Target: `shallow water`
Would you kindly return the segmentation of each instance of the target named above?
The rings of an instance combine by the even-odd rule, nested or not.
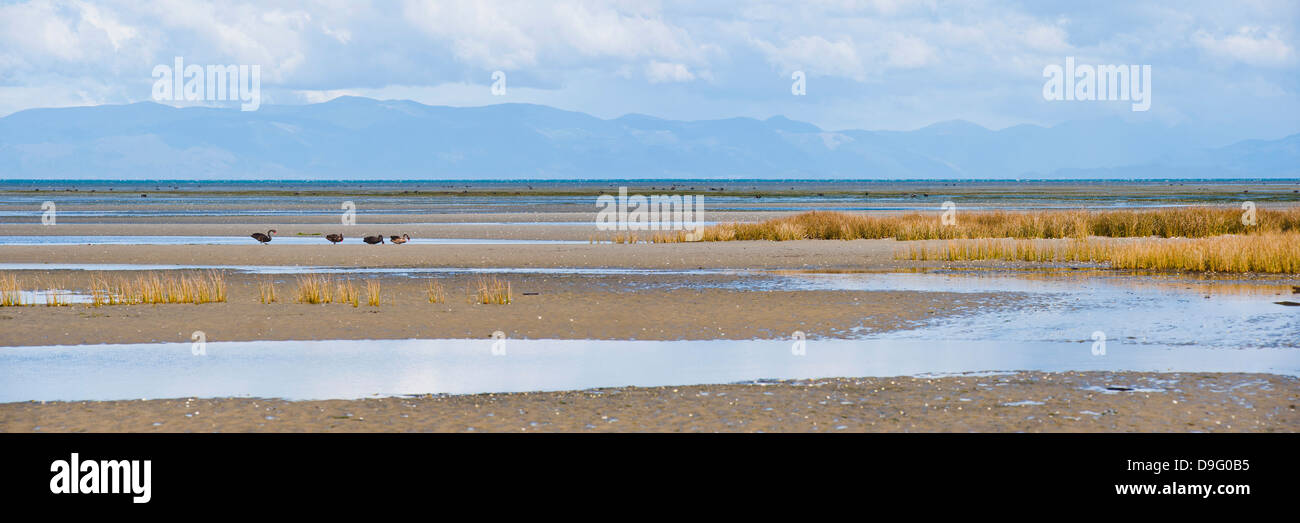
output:
[[[467,272],[604,275],[722,274],[741,276],[720,285],[755,285],[784,290],[901,291],[991,293],[1016,293],[1015,304],[932,320],[917,328],[884,332],[856,331],[855,339],[811,339],[804,342],[806,356],[793,356],[794,342],[782,340],[623,341],[615,340],[505,340],[505,356],[492,356],[492,340],[267,341],[207,343],[205,356],[194,356],[188,343],[0,348],[0,401],[201,396],[272,396],[292,399],[365,397],[371,395],[498,392],[581,389],[595,387],[705,384],[791,378],[917,375],[1018,370],[1063,371],[1258,372],[1300,376],[1300,308],[1274,304],[1290,297],[1290,280],[1252,281],[1142,276],[1102,271],[1067,273],[946,272],[805,274],[712,270],[679,271],[590,268],[317,268],[250,266],[241,269],[262,274],[291,274],[309,271],[367,272],[412,276]],[[86,264],[75,268],[119,271],[121,267]],[[134,266],[138,268],[201,268],[196,266]],[[6,264],[47,268],[41,264]]]
[[[1257,372],[1300,376],[1300,360],[1291,349],[1233,350],[1147,346],[1113,351],[1094,357],[1089,343],[1041,343],[892,340],[860,340],[807,340],[804,355],[795,355],[791,341],[420,340],[208,342],[199,356],[189,343],[0,348],[0,401],[53,400],[97,400],[188,397],[275,397],[296,400],[439,393],[453,394],[587,389],[601,387],[734,383],[769,379],[925,375],[1001,370],[1092,370]],[[502,355],[492,353],[496,342]]]
[[[45,306],[51,298],[51,293],[57,295],[57,302],[64,304],[87,304],[92,302],[92,298],[90,295],[66,289],[50,289],[48,290],[21,290],[17,291],[17,295],[21,303],[26,304],[33,304],[37,306]]]
[[[1110,346],[1151,344],[1208,348],[1279,348],[1300,349],[1300,309],[1276,304],[1291,297],[1291,289],[1288,283],[1171,279],[1117,275],[1103,272],[1030,278],[1003,273],[907,273],[791,275],[783,287],[813,290],[897,290],[961,292],[1020,292],[1026,299],[1015,307],[936,320],[921,328],[879,334],[894,339],[928,339],[985,341],[1090,342],[1099,331]]]

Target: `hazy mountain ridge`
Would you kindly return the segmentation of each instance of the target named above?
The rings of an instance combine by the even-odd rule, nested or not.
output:
[[[1295,177],[1300,175],[1300,133],[1277,140],[1247,140],[1216,148],[1208,135],[1190,129],[1107,120],[1067,123],[1052,127],[1021,125],[995,131],[964,121],[941,122],[915,131],[826,130],[784,117],[681,121],[632,114],[607,120],[581,113],[525,103],[462,108],[344,97],[323,103],[299,106],[265,106],[255,112],[210,108],[177,108],[151,103],[22,111],[0,119],[0,176],[7,178],[233,179],[428,178],[885,178],[1042,178]]]

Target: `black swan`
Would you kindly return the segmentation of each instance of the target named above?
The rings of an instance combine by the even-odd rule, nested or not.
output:
[[[251,234],[251,237],[258,241],[264,245],[270,242],[272,238],[277,231],[273,229],[271,229],[264,234],[259,232]]]

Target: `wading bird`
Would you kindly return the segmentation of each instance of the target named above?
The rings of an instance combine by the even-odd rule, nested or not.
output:
[[[363,238],[364,242],[371,245],[384,243],[384,239],[382,235],[378,235],[374,236],[367,236]]]
[[[336,244],[344,240],[344,236],[341,234],[334,233],[336,234],[329,234],[324,237],[333,244]]]
[[[411,239],[408,234],[404,234],[401,236],[390,236],[390,240],[392,244],[402,244],[407,242]]]
[[[264,234],[259,232],[251,234],[251,237],[258,241],[264,245],[272,240],[272,238],[277,231],[273,229],[271,229]]]

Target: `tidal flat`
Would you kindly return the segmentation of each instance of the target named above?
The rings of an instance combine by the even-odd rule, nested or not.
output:
[[[1300,368],[1300,306],[1300,276],[1290,273],[1119,270],[1102,261],[912,256],[948,247],[946,240],[810,239],[618,244],[594,227],[596,195],[616,191],[621,182],[334,183],[6,182],[0,185],[0,275],[11,277],[19,303],[0,306],[0,375],[5,375],[0,431],[118,431],[1296,431]],[[685,180],[623,183],[631,192],[706,195],[705,227],[762,222],[810,211],[942,219],[944,201],[955,201],[959,212],[1136,211],[1209,208],[1238,212],[1246,200],[1269,211],[1292,212],[1300,203],[1299,182],[771,182]],[[221,275],[222,299],[190,303],[152,302],[99,305],[93,296],[145,277],[165,282],[214,271]],[[346,299],[304,304],[299,298],[305,277],[316,275]],[[485,277],[508,285],[508,299],[486,304],[475,293]],[[404,235],[410,243],[366,245],[361,237]],[[42,223],[44,201],[54,201],[57,219]],[[319,342],[340,348],[313,351],[294,342]],[[1065,247],[1072,238],[1025,240]],[[265,246],[248,235],[277,230]],[[346,225],[344,202],[354,203],[353,225]],[[50,304],[44,296],[56,291],[68,302]],[[166,375],[191,376],[192,381],[167,382]],[[329,234],[345,235],[337,246],[324,239]]]

